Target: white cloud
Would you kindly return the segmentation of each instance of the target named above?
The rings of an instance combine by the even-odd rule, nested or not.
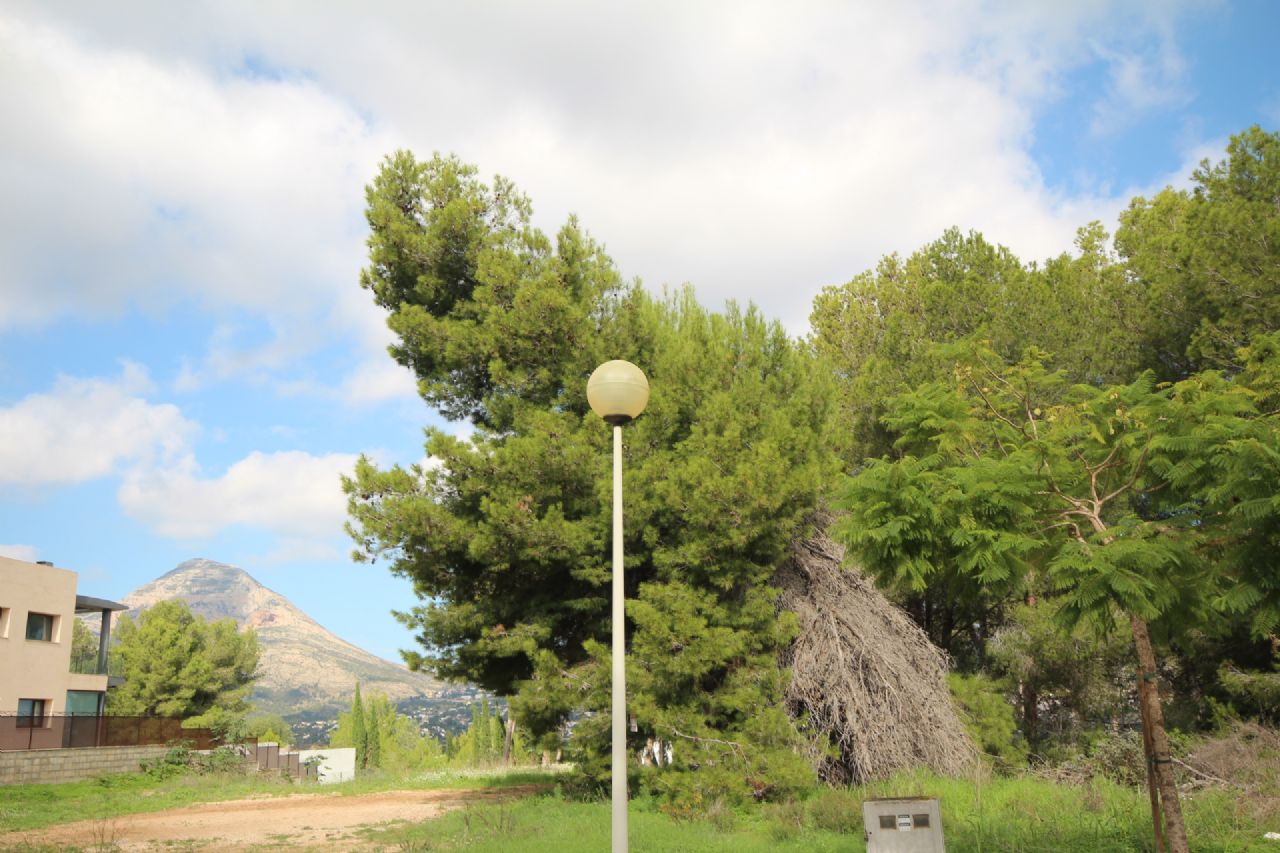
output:
[[[342,381],[341,397],[348,402],[359,403],[413,397],[417,395],[417,383],[411,372],[384,355],[381,359],[368,359],[360,365]]]
[[[1186,65],[1170,33],[1165,33],[1154,47],[1144,52],[1113,51],[1101,45],[1094,45],[1094,52],[1108,63],[1110,80],[1104,97],[1095,103],[1090,128],[1094,135],[1109,135],[1130,126],[1146,114],[1157,109],[1182,105],[1190,101],[1191,96],[1185,82]]]
[[[258,566],[275,565],[286,563],[304,562],[314,564],[341,560],[345,555],[344,550],[332,541],[319,541],[315,539],[302,539],[285,537],[281,539],[267,552],[259,554],[248,554],[235,558],[239,564]]]
[[[1030,259],[1063,251],[1078,225],[1118,207],[1118,195],[1065,197],[1046,190],[1028,151],[1037,113],[1064,93],[1064,74],[1103,55],[1114,59],[1110,108],[1158,105],[1182,73],[1170,23],[1196,4],[1000,4],[971,1],[951,4],[811,4],[736,3],[387,5],[375,16],[358,7],[329,6],[324,14],[301,14],[297,7],[239,3],[195,4],[179,17],[168,3],[135,2],[126,14],[93,3],[67,7],[22,2],[0,30],[0,109],[22,118],[0,142],[11,199],[25,200],[0,222],[12,235],[0,249],[10,286],[0,285],[0,324],[163,301],[177,291],[216,306],[240,306],[269,317],[273,339],[265,345],[213,340],[204,363],[181,381],[277,370],[346,331],[366,359],[383,360],[381,317],[355,283],[363,257],[362,188],[382,155],[399,146],[457,152],[484,171],[509,174],[535,198],[540,225],[553,230],[573,210],[607,244],[625,275],[639,274],[652,287],[692,280],[706,302],[752,299],[799,331],[820,286],[846,280],[888,251],[912,249],[954,224],[978,229]],[[408,393],[408,384],[375,381],[364,362],[337,385],[354,402]],[[68,232],[77,236],[73,253],[48,252]]]
[[[340,486],[340,475],[353,471],[356,455],[335,453],[318,456],[299,451],[268,453],[254,452],[230,466],[222,476],[203,478],[194,458],[188,456],[172,467],[137,468],[127,473],[117,495],[125,512],[160,535],[177,538],[203,538],[237,524],[266,530],[289,539],[340,535],[346,515],[346,502]]]
[[[19,560],[30,562],[35,562],[39,553],[35,546],[18,544],[0,544],[0,556],[4,556]]]
[[[161,312],[183,299],[211,312],[242,311],[266,320],[269,341],[245,342],[227,325],[212,339],[203,365],[185,365],[176,387],[192,391],[208,380],[276,370],[365,321],[337,308],[337,293],[355,285],[363,253],[360,215],[364,184],[392,143],[372,129],[356,109],[304,78],[244,79],[189,62],[72,36],[72,30],[0,14],[0,108],[11,117],[0,145],[0,175],[8,189],[0,205],[0,264],[7,272],[0,284],[0,327],[47,324],[67,315],[95,318],[131,307]],[[376,317],[378,312],[366,299],[357,308]]]
[[[197,430],[197,425],[183,417],[179,409],[171,404],[152,404],[141,396],[154,389],[144,368],[127,362],[118,379],[59,377],[51,391],[28,395],[7,408],[0,408],[0,482],[27,485],[78,483],[115,473],[123,466],[173,459],[186,449],[188,440]]]

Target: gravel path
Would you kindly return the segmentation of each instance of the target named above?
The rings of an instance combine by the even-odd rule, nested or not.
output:
[[[167,850],[245,851],[253,849],[310,848],[339,851],[378,849],[356,836],[356,829],[427,820],[475,802],[492,802],[521,797],[548,790],[550,786],[538,784],[496,789],[391,791],[364,795],[311,794],[210,803],[170,810],[59,825],[0,837],[0,850],[25,843],[130,851]]]

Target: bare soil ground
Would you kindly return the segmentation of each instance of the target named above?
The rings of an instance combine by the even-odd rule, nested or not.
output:
[[[378,846],[358,837],[358,829],[424,821],[475,802],[492,802],[521,797],[549,789],[547,785],[529,785],[498,789],[390,791],[364,795],[311,794],[210,803],[176,809],[59,825],[0,837],[0,849],[29,844],[132,851],[171,850],[241,851],[275,849],[319,849],[337,851],[373,850]]]

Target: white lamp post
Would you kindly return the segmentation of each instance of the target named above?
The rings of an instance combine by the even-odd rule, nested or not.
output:
[[[612,853],[626,853],[628,846],[627,786],[625,731],[626,722],[624,589],[623,582],[622,445],[622,426],[639,415],[649,400],[649,388],[646,376],[638,367],[624,360],[612,360],[597,367],[588,380],[587,397],[592,410],[613,426],[613,501],[612,652],[612,761],[611,765]]]

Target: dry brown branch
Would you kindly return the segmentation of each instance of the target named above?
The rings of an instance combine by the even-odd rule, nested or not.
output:
[[[714,743],[730,747],[730,748],[741,756],[745,756],[745,751],[741,744],[737,742],[714,738],[689,735],[672,728],[671,733],[678,737],[699,743]]]
[[[793,671],[786,698],[793,717],[804,721],[812,740],[810,756],[823,780],[836,784],[862,783],[887,776],[899,769],[924,766],[944,775],[966,774],[973,769],[976,750],[954,710],[946,680],[947,658],[905,612],[891,603],[858,571],[843,566],[844,550],[824,533],[830,518],[822,517],[813,536],[793,544],[791,554],[773,580],[782,591],[779,606],[796,614],[800,633],[782,662]]]
[[[1010,419],[997,410],[984,391],[976,381],[970,380],[971,387],[977,392],[984,402],[987,408],[993,415],[1019,433],[1025,434],[1025,430],[1021,428]]]
[[[1135,484],[1140,474],[1150,447],[1144,447],[1135,465],[1132,473],[1128,480],[1121,486],[1103,498],[1100,503],[1105,504],[1122,494]]]
[[[1205,773],[1181,760],[1176,757],[1171,756],[1172,762],[1184,768],[1204,780],[1234,787],[1243,787],[1234,783],[1211,774]]]

